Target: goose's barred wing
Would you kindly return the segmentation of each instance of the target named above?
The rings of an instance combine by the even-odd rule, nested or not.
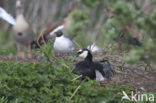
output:
[[[110,61],[104,60],[106,61],[99,62],[103,67],[103,71],[105,75],[104,76],[104,77],[109,78],[113,76],[114,75],[114,71],[113,71],[109,62]]]
[[[72,71],[75,75],[76,74],[83,75],[85,77],[86,76],[91,78],[92,79],[96,78],[95,77],[95,73],[93,69],[92,69],[87,65],[86,65],[84,61],[82,62],[80,62],[76,64]]]

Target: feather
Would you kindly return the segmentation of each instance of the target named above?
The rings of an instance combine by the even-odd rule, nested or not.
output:
[[[6,21],[12,25],[16,25],[16,20],[8,13],[1,7],[0,8],[0,18],[4,19]]]
[[[87,45],[87,50],[88,48],[91,52],[95,52],[100,50],[100,48],[94,43],[92,44],[88,46]]]

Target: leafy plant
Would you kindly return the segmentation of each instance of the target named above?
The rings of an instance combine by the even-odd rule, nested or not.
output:
[[[22,64],[17,62],[11,61],[13,62],[0,62],[0,97],[1,97],[0,101],[3,101],[9,103],[19,103],[24,102],[31,103],[29,102],[48,103],[58,103],[62,102],[69,103],[76,103],[80,102],[87,103],[95,103],[95,102],[99,103],[103,101],[110,102],[120,102],[120,100],[122,96],[122,90],[129,91],[131,90],[131,87],[127,86],[120,86],[120,84],[113,84],[107,85],[104,87],[100,87],[98,83],[97,82],[93,80],[89,80],[88,82],[83,82],[80,88],[74,97],[70,100],[71,95],[80,83],[80,81],[78,80],[74,82],[70,81],[76,76],[71,72],[72,63],[69,59],[67,63],[64,63],[68,60],[66,60],[61,59],[58,63],[51,64],[51,63],[44,64],[46,63],[28,63]]]

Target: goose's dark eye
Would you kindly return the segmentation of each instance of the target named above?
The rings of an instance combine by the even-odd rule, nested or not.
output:
[[[80,53],[80,54],[84,51],[82,51],[78,53]]]
[[[83,52],[84,51],[80,51],[79,53],[78,51],[78,54],[82,54]]]
[[[79,55],[83,52],[79,52],[77,54]]]
[[[81,52],[78,52],[74,55],[77,57],[84,51],[79,51]]]

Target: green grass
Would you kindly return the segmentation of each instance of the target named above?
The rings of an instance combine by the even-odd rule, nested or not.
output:
[[[8,31],[4,30],[1,30],[0,33],[0,55],[3,56],[1,55],[5,56],[10,55],[15,55],[16,53],[16,46],[14,41],[13,36],[10,32],[8,29]]]

